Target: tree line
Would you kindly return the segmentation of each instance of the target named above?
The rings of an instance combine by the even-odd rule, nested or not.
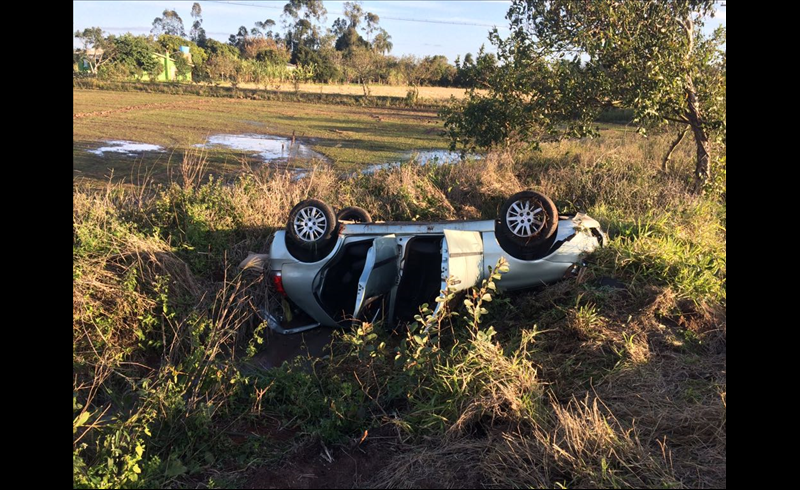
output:
[[[74,72],[79,72],[77,63],[83,60],[88,66],[88,74],[103,79],[141,79],[146,72],[153,78],[163,69],[153,55],[157,53],[169,55],[174,60],[179,75],[191,74],[195,82],[257,83],[265,87],[280,82],[360,83],[366,96],[370,95],[370,83],[412,86],[411,95],[416,98],[419,86],[482,87],[497,67],[497,58],[482,48],[475,58],[470,52],[451,65],[444,55],[419,57],[408,55],[398,57],[390,54],[393,47],[392,37],[380,24],[380,16],[365,10],[359,1],[345,2],[343,16],[337,17],[330,26],[324,26],[327,12],[321,0],[289,0],[277,22],[270,18],[255,21],[250,29],[243,24],[225,43],[208,38],[203,27],[203,12],[199,3],[194,3],[190,13],[192,20],[188,33],[180,14],[175,10],[164,10],[161,16],[154,19],[150,35],[135,36],[130,33],[118,36],[108,34],[96,26],[74,33],[83,46],[74,53]],[[181,46],[190,46],[191,65],[179,52]]]

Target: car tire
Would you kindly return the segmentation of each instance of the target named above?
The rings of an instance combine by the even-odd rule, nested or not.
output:
[[[332,249],[335,244],[338,233],[338,222],[332,208],[323,201],[315,199],[303,200],[293,207],[289,214],[286,229],[286,241],[288,251],[298,259],[304,262],[315,262],[326,256]]]
[[[513,195],[506,200],[501,208],[499,217],[496,221],[495,234],[501,247],[513,257],[523,260],[534,260],[545,256],[556,239],[558,227],[558,213],[555,205],[550,198],[543,194],[528,190]]]
[[[341,209],[336,216],[338,221],[353,221],[359,223],[368,223],[372,222],[372,218],[368,212],[362,208],[355,206],[352,206]]]

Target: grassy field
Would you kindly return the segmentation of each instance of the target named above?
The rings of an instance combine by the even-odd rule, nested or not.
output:
[[[631,131],[607,130],[598,139],[546,144],[539,153],[511,152],[461,164],[421,167],[413,164],[343,180],[338,169],[379,161],[415,147],[436,148],[438,124],[433,113],[196,97],[75,90],[74,118],[74,168],[77,175],[103,177],[108,161],[94,161],[83,153],[103,139],[128,139],[176,147],[172,177],[165,172],[160,182],[134,187],[77,178],[73,188],[73,479],[76,487],[262,488],[441,487],[707,488],[726,487],[726,203],[724,178],[713,191],[701,196],[692,191],[693,152],[690,143],[679,147],[667,172],[659,171],[672,134],[639,137]],[[253,364],[254,357],[278,343],[254,313],[271,296],[264,277],[235,267],[250,251],[267,252],[271,233],[283,226],[293,204],[314,196],[338,207],[361,205],[376,219],[493,218],[505,197],[528,187],[550,194],[561,212],[587,211],[609,231],[611,244],[591,256],[578,276],[536,292],[496,293],[487,285],[472,296],[486,311],[478,324],[459,301],[451,310],[461,315],[426,319],[431,333],[390,334],[379,323],[335,332],[324,357],[298,358],[268,371]],[[212,133],[262,132],[320,138],[314,148],[336,161],[335,168],[323,164],[304,180],[264,168],[248,168],[226,184],[195,175],[204,157],[185,150]],[[207,155],[216,162],[237,170],[236,155]]]
[[[75,89],[73,93],[73,177],[78,180],[105,181],[113,167],[115,177],[129,179],[148,168],[156,181],[167,182],[170,171],[182,160],[184,152],[215,134],[265,134],[289,137],[293,135],[327,158],[337,169],[354,169],[371,164],[397,161],[408,151],[446,148],[447,143],[440,135],[442,128],[435,111],[404,108],[379,108],[177,95]],[[166,148],[166,154],[146,154],[141,158],[109,154],[98,156],[87,151],[101,146],[104,140],[126,140],[160,145]],[[250,165],[257,164],[257,160],[243,153],[224,149],[210,149],[208,157],[210,170],[221,174],[241,171],[243,159]]]

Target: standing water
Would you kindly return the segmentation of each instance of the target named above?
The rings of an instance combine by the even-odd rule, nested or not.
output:
[[[312,150],[305,145],[290,138],[266,135],[250,134],[237,135],[229,134],[220,134],[209,137],[205,144],[194,145],[201,148],[222,147],[243,151],[255,151],[264,162],[275,161],[285,161],[291,159],[310,160],[314,159],[327,160],[325,156]]]

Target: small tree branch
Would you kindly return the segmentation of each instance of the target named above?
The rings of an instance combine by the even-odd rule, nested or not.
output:
[[[662,171],[665,172],[667,171],[667,165],[674,151],[677,147],[682,141],[691,126],[687,124],[680,130],[676,138],[671,145],[668,151],[664,157],[662,163]]]
[[[687,117],[686,119],[685,117],[677,118],[662,116],[664,120],[681,124],[690,124],[690,122]]]

